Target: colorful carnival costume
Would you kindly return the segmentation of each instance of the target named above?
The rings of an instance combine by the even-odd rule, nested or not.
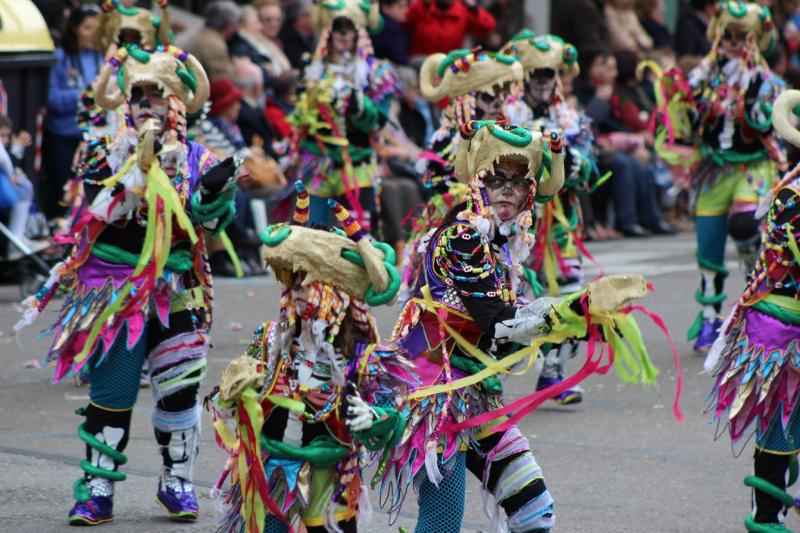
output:
[[[89,406],[79,412],[87,418],[77,432],[87,446],[87,459],[80,464],[86,474],[74,484],[76,502],[69,514],[71,525],[95,525],[113,520],[113,484],[126,478],[117,468],[127,461],[124,454],[143,364],[148,361],[156,404],[152,419],[163,462],[156,499],[173,519],[194,520],[199,512],[191,479],[200,436],[200,408],[197,391],[205,373],[213,292],[201,228],[219,233],[234,215],[232,202],[237,166],[231,159],[217,165],[204,147],[186,140],[186,113],[198,111],[208,97],[208,79],[196,58],[179,49],[158,47],[153,53],[121,47],[101,70],[94,95],[103,109],[127,108],[127,128],[115,143],[102,138],[92,142],[80,170],[87,196],[64,240],[72,244],[71,254],[54,268],[44,288],[24,303],[25,314],[18,328],[32,322],[62,286],[68,293],[58,320],[47,330],[54,338],[48,357],[55,365],[55,382],[70,373],[89,382]]]
[[[533,252],[525,264],[525,290],[536,296],[543,292],[537,279],[544,279],[549,296],[568,295],[584,287],[582,256],[588,253],[583,245],[583,219],[579,197],[590,193],[590,181],[597,169],[593,152],[593,137],[588,118],[572,108],[564,101],[561,90],[561,74],[577,76],[579,70],[577,49],[554,35],[536,35],[524,29],[503,48],[504,53],[517,57],[523,66],[526,80],[524,97],[515,99],[507,104],[507,114],[511,121],[533,131],[557,132],[565,142],[565,186],[551,199],[537,208],[533,231],[536,237]],[[544,389],[564,380],[566,360],[577,352],[577,343],[572,342],[551,347],[545,357],[537,388]],[[554,398],[558,403],[569,404],[582,401],[582,389],[574,388]],[[544,95],[532,95],[528,89],[534,78],[539,85],[539,80],[548,80],[544,85],[552,85],[551,93]]]
[[[719,315],[725,296],[723,288],[728,272],[724,265],[725,244],[728,233],[733,238],[746,269],[750,269],[758,251],[758,225],[753,215],[760,198],[772,187],[782,156],[774,136],[770,114],[773,102],[784,86],[784,82],[771,72],[762,55],[773,47],[774,38],[770,11],[762,5],[732,1],[720,3],[718,12],[708,25],[708,36],[713,49],[686,78],[681,71],[674,70],[666,73],[657,94],[661,124],[656,137],[656,145],[660,154],[671,164],[693,164],[692,185],[701,285],[694,297],[702,308],[689,332],[689,339],[696,339],[695,350],[707,350],[713,342],[721,323]],[[692,158],[671,154],[665,148],[677,140],[689,141],[697,146]],[[729,58],[720,53],[723,43],[732,42],[734,33],[744,45],[741,57]]]
[[[120,47],[135,46],[151,53],[159,43],[167,47],[170,39],[168,0],[159,0],[158,3],[162,10],[161,16],[156,16],[149,10],[137,7],[127,8],[121,4],[119,0],[105,0],[100,4],[103,11],[95,38],[97,48],[104,51],[106,59],[112,58]],[[125,130],[125,110],[121,108],[106,110],[95,102],[93,85],[89,84],[81,93],[79,102],[77,119],[82,131],[82,139],[76,156],[78,164],[91,156],[88,152],[92,142],[102,138],[108,138],[110,143],[118,140]],[[76,210],[83,204],[83,182],[77,172],[65,186],[64,204]]]
[[[220,529],[224,531],[282,532],[302,522],[309,532],[328,531],[356,532],[357,512],[369,512],[369,501],[362,478],[361,461],[366,449],[379,453],[394,446],[403,434],[406,420],[400,405],[408,389],[417,385],[409,363],[395,346],[377,345],[378,331],[367,306],[392,302],[399,287],[399,277],[394,268],[394,251],[386,244],[372,241],[344,208],[331,199],[331,206],[345,231],[306,228],[310,198],[298,181],[298,202],[293,223],[270,226],[261,235],[265,259],[283,285],[280,320],[260,325],[246,354],[234,360],[224,372],[219,390],[212,395],[218,443],[232,456],[218,488],[230,472],[231,488],[226,499],[230,507]],[[242,366],[250,370],[246,380],[239,377]],[[235,433],[229,430],[225,421],[235,420]]]
[[[446,55],[439,53],[427,57],[422,66],[420,74],[420,87],[422,95],[431,102],[440,102],[446,99],[448,105],[442,110],[440,126],[432,136],[428,147],[422,154],[419,162],[423,177],[423,183],[430,195],[422,213],[413,220],[414,230],[405,249],[402,265],[402,276],[401,301],[406,301],[410,289],[414,287],[420,271],[424,248],[431,233],[437,229],[450,209],[463,201],[467,187],[456,179],[454,164],[459,140],[461,136],[460,127],[471,120],[503,118],[499,116],[485,116],[476,104],[479,99],[501,103],[506,98],[509,85],[522,80],[523,73],[521,65],[511,56],[476,50],[455,50]],[[497,105],[498,110],[502,111],[502,105]]]
[[[653,382],[656,371],[645,354],[635,322],[627,315],[613,311],[630,298],[647,293],[643,278],[606,279],[595,295],[586,291],[562,300],[544,297],[527,304],[516,298],[522,275],[521,266],[532,246],[533,235],[529,231],[534,198],[554,196],[563,185],[563,158],[557,133],[553,135],[549,149],[541,134],[489,121],[468,123],[456,160],[457,177],[470,185],[465,200],[452,210],[424,250],[423,272],[395,327],[393,339],[408,352],[423,387],[409,395],[405,408],[410,423],[398,445],[380,461],[382,501],[388,501],[391,513],[397,512],[412,481],[419,498],[418,532],[459,533],[463,513],[466,467],[482,481],[485,509],[496,531],[505,526],[512,532],[549,531],[554,523],[553,501],[527,440],[514,424],[544,400],[560,393],[598,369],[593,355],[581,373],[552,388],[503,407],[502,386],[496,375],[533,359],[544,342],[560,342],[571,337],[590,337],[592,345],[600,338],[598,323],[617,354],[625,356],[630,378]],[[528,181],[524,205],[518,215],[501,222],[488,200],[488,181],[496,181],[495,164],[516,163],[526,170],[513,179]],[[619,327],[632,342],[639,359],[635,361],[613,328]],[[489,494],[494,496],[494,505],[489,504]],[[597,305],[587,303],[595,296]],[[505,521],[500,506],[508,517]]]
[[[754,511],[745,521],[746,530],[754,532],[786,532],[783,522],[784,508],[800,507],[800,500],[787,494],[787,470],[792,470],[788,486],[797,478],[797,454],[800,449],[800,303],[800,167],[796,166],[765,197],[758,214],[767,214],[761,237],[761,248],[747,286],[708,355],[705,366],[715,377],[711,409],[715,420],[721,421],[724,417],[733,443],[746,443],[754,430],[755,436],[754,475],[745,478],[745,484],[754,488]],[[800,91],[789,91],[780,95],[775,103],[772,118],[776,130],[794,145],[800,146],[800,133],[789,124],[788,117],[800,100]]]
[[[372,143],[374,135],[382,128],[385,118],[380,108],[381,102],[396,91],[397,83],[389,64],[374,57],[368,30],[376,30],[381,22],[377,2],[353,0],[325,1],[313,6],[315,23],[320,32],[319,43],[311,62],[304,71],[301,94],[288,120],[293,126],[294,163],[288,172],[307,184],[311,197],[311,221],[331,226],[330,212],[326,205],[328,197],[338,199],[348,207],[367,231],[375,231],[377,209],[378,167]],[[336,31],[356,31],[355,50],[334,58],[331,48]]]

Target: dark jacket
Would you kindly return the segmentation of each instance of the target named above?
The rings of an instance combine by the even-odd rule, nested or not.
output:
[[[304,53],[313,54],[316,44],[316,37],[307,38],[300,35],[295,28],[285,23],[279,34],[279,38],[283,45],[284,52],[294,68],[302,71],[305,65],[303,58]]]
[[[373,48],[377,58],[389,60],[398,65],[407,65],[409,61],[409,49],[408,38],[406,31],[401,23],[384,15],[384,25],[380,32],[372,38]]]
[[[690,9],[682,15],[678,22],[675,33],[675,46],[676,54],[680,57],[688,55],[695,56],[703,56],[710,51],[710,44],[706,36],[707,23],[700,18],[694,11]]]
[[[257,135],[264,141],[264,150],[267,155],[275,156],[272,149],[272,142],[275,136],[273,131],[262,110],[253,106],[243,98],[237,122],[246,146],[252,146],[254,136]]]
[[[551,3],[551,33],[559,36],[568,42],[572,43],[578,50],[589,49],[600,49],[609,47],[609,33],[604,13],[602,0],[559,0]]]
[[[654,48],[670,48],[673,42],[673,38],[666,26],[651,19],[648,19],[640,21],[645,30],[652,39]]]

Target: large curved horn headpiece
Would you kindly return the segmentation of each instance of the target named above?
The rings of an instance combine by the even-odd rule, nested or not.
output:
[[[523,66],[511,56],[477,50],[455,50],[446,55],[439,53],[429,55],[423,63],[420,73],[420,86],[423,97],[431,101],[438,101],[446,97],[455,98],[474,92],[492,92],[507,83],[523,80]]]
[[[759,51],[763,54],[769,54],[774,47],[776,38],[774,25],[770,10],[765,6],[755,3],[748,3],[737,0],[723,1],[718,4],[715,15],[711,19],[707,27],[707,37],[712,46],[712,54],[716,52],[719,42],[727,29],[731,26],[735,26],[741,28],[754,38]]]
[[[800,130],[789,121],[789,117],[794,115],[794,111],[800,103],[800,91],[796,90],[786,90],[778,96],[773,105],[772,114],[772,118],[773,126],[780,136],[796,147],[800,147]]]
[[[561,74],[575,76],[579,74],[578,57],[577,49],[571,44],[567,43],[559,36],[550,34],[538,35],[529,30],[523,30],[508,42],[501,50],[505,54],[517,58],[523,66],[526,79],[537,69],[549,68]]]
[[[512,160],[528,166],[526,177],[537,182],[537,195],[542,197],[555,195],[562,188],[564,181],[563,148],[559,135],[554,132],[549,135],[549,143],[546,143],[541,133],[495,121],[486,120],[482,121],[470,121],[462,127],[462,141],[458,143],[458,149],[455,162],[456,177],[463,182],[468,182],[482,171],[494,173],[494,165],[503,160]],[[546,170],[548,175],[547,179],[543,179]]]

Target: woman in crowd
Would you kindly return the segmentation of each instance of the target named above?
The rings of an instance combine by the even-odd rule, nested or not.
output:
[[[82,5],[71,12],[59,47],[55,51],[55,64],[50,70],[47,110],[44,125],[43,162],[47,183],[43,208],[48,218],[63,215],[66,208],[59,205],[65,186],[73,174],[73,161],[81,139],[81,131],[77,119],[80,94],[96,77],[103,62],[103,55],[96,47],[95,37],[100,23],[100,7],[93,5]]]

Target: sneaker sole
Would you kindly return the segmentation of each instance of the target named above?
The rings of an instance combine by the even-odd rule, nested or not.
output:
[[[560,405],[572,405],[577,404],[582,402],[582,394],[575,394],[566,397],[562,399],[553,398],[553,401]]]
[[[113,516],[109,518],[105,519],[99,520],[94,521],[86,517],[80,516],[74,516],[69,518],[69,526],[85,526],[87,527],[100,525],[112,522],[115,518]]]
[[[165,510],[170,518],[177,521],[186,522],[193,522],[197,520],[199,513],[193,512],[187,512],[173,513],[166,507],[162,501],[156,498],[156,502]]]

